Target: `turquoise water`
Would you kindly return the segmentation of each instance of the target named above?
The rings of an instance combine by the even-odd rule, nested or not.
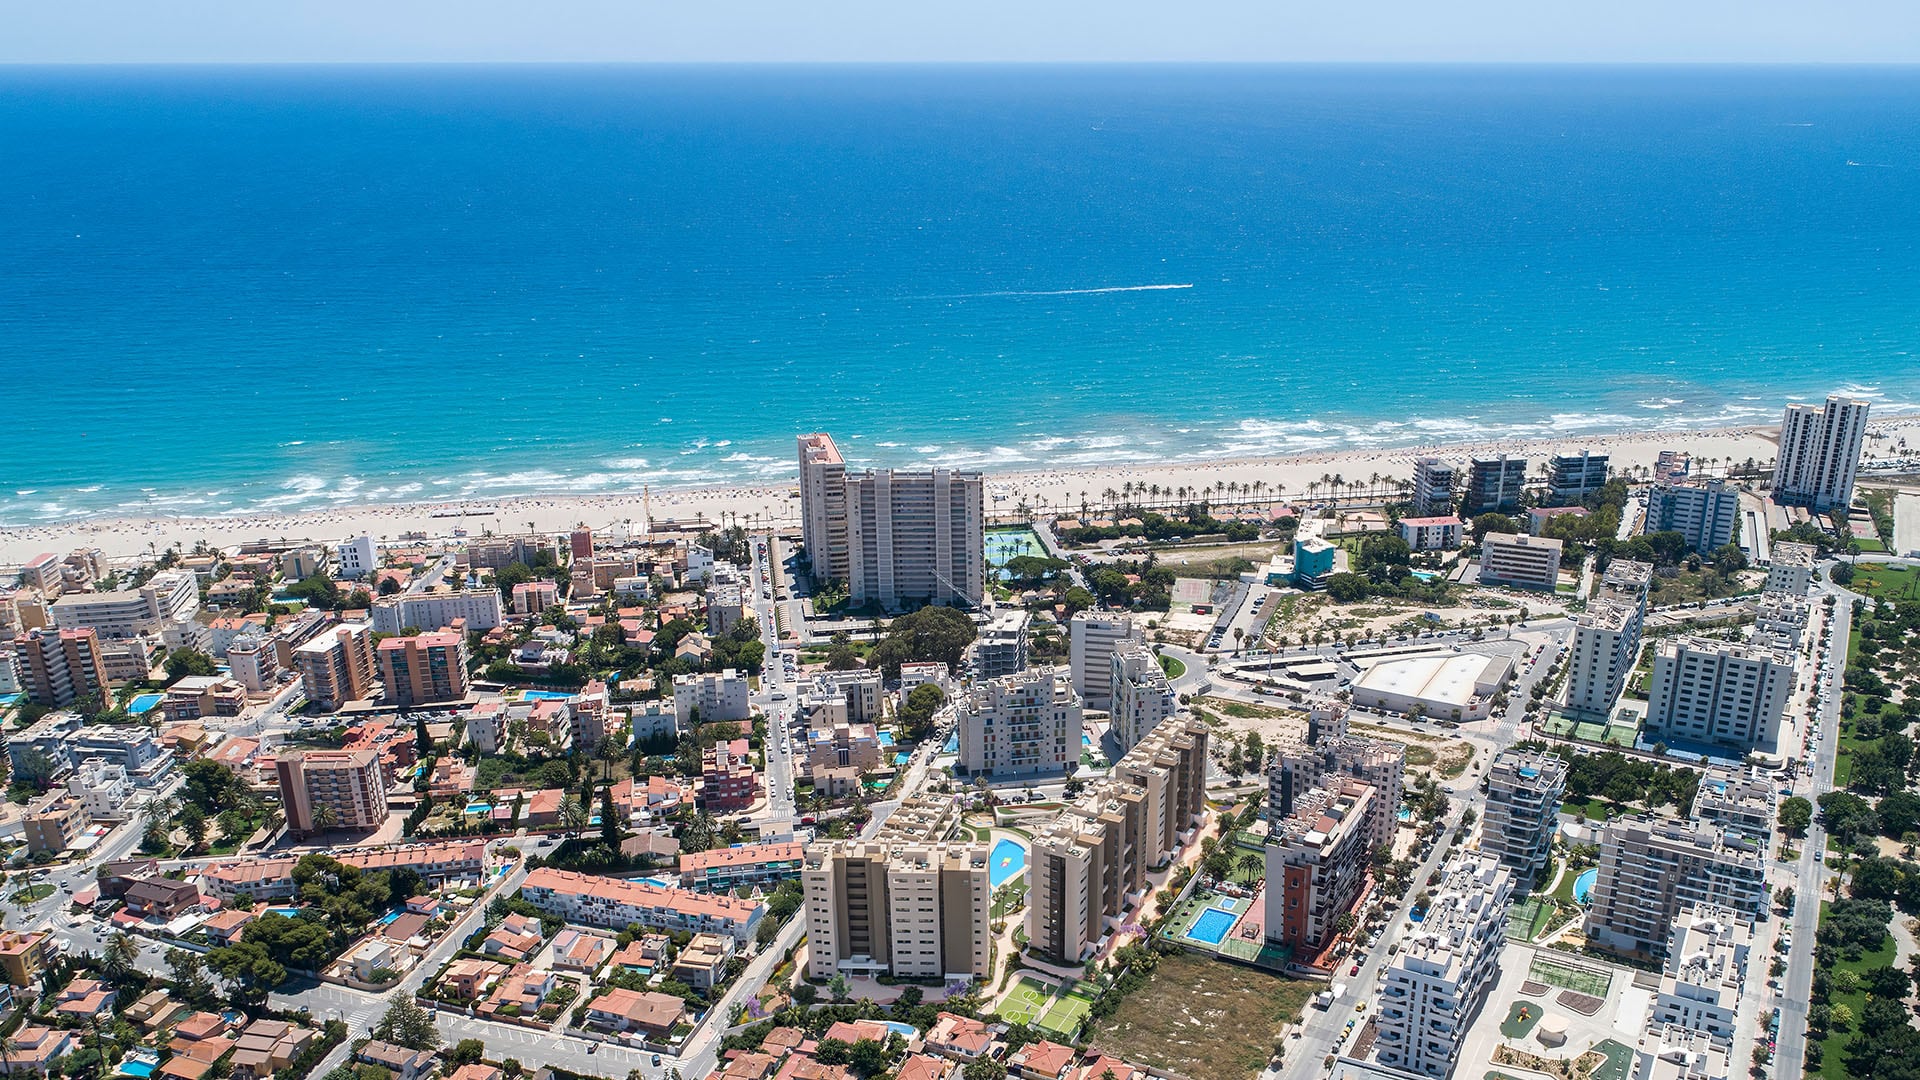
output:
[[[395,910],[382,917],[379,921],[379,925],[384,926],[389,925],[400,918],[405,912],[402,910]]]
[[[132,698],[128,705],[128,712],[132,715],[141,715],[158,706],[164,699],[164,695],[157,693],[143,693]]]
[[[151,1076],[155,1069],[154,1065],[145,1061],[125,1060],[118,1066],[121,1074],[144,1078]]]
[[[912,754],[905,752],[900,752],[895,754],[894,759],[896,766],[908,764],[911,760]]]
[[[882,1021],[891,1031],[899,1033],[909,1039],[917,1036],[919,1030],[912,1025],[896,1021]]]
[[[985,532],[984,557],[989,565],[1000,565],[1017,556],[1044,556],[1046,552],[1037,534],[1031,528],[1014,528],[990,529]]]
[[[24,695],[21,693],[13,693],[0,695],[0,707],[10,705],[19,700]]]
[[[269,907],[264,910],[269,913],[280,915],[287,918],[292,918],[296,917],[301,909],[294,907]]]
[[[535,690],[528,690],[523,692],[522,699],[529,701],[557,700],[562,701],[569,700],[576,695],[566,692]]]
[[[944,752],[949,753],[953,753],[957,752],[958,746],[958,736],[956,732],[955,734],[950,735],[944,746]]]
[[[1593,886],[1597,878],[1598,868],[1591,868],[1582,872],[1576,877],[1573,889],[1573,896],[1577,902],[1584,904],[1589,902]]]
[[[876,738],[878,743],[883,746],[892,746],[895,741],[895,737],[891,731],[882,730],[876,733]]]
[[[851,463],[1009,468],[1315,452],[1339,448],[1776,420],[1784,399],[1850,386],[1888,410],[1920,397],[1912,351],[1920,286],[1920,72],[1910,68],[874,67],[580,67],[0,68],[1,157],[0,370],[16,386],[41,371],[87,371],[91,378],[43,380],[36,406],[0,429],[0,526],[96,514],[311,510],[356,503],[790,479],[795,431],[832,430]],[[420,409],[418,371],[434,370],[436,398],[554,422],[473,423],[468,409]],[[240,385],[240,402],[272,423],[232,425],[236,399],[207,385]]]
[[[990,854],[990,886],[996,889],[1022,872],[1027,865],[1027,849],[1021,844],[1006,837],[996,842]]]
[[[1217,945],[1222,941],[1236,920],[1236,916],[1231,912],[1215,907],[1209,907],[1196,919],[1185,935],[1191,939],[1209,944]]]

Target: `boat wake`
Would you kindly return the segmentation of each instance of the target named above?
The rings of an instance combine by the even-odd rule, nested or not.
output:
[[[941,296],[924,297],[924,299],[955,299],[1068,296],[1136,292],[1182,290],[1194,288],[1192,283],[1166,283],[1123,286],[1055,290],[1008,290]]]

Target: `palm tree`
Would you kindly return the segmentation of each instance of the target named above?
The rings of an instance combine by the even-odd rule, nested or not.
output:
[[[139,955],[139,947],[126,932],[122,931],[116,933],[108,940],[102,962],[102,970],[110,980],[118,980],[133,971]]]
[[[1237,861],[1236,866],[1240,874],[1250,881],[1257,880],[1264,872],[1264,858],[1258,853],[1249,852],[1242,855]]]
[[[590,822],[590,814],[577,798],[570,796],[562,801],[559,813],[562,824],[572,835],[578,836]]]
[[[329,805],[322,803],[314,807],[312,815],[313,832],[324,833],[338,826],[341,820],[339,812]]]

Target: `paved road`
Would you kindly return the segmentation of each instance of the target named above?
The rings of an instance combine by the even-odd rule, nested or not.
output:
[[[1793,947],[1789,955],[1784,987],[1777,1000],[1782,1013],[1774,1067],[1778,1080],[1800,1080],[1805,1055],[1807,1014],[1814,968],[1813,955],[1820,901],[1824,894],[1827,874],[1823,859],[1827,839],[1817,814],[1802,847],[1795,880],[1795,906],[1791,921]],[[1850,629],[1852,593],[1829,584],[1821,591],[1838,597],[1829,627],[1827,667],[1817,675],[1821,694],[1819,717],[1820,736],[1815,748],[1809,792],[1814,797],[1831,789],[1838,746],[1840,687]]]

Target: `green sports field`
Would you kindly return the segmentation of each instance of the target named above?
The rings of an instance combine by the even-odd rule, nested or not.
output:
[[[1022,976],[996,1010],[1000,1018],[1011,1023],[1033,1025],[1047,1008],[1052,996],[1051,988],[1031,978]]]

